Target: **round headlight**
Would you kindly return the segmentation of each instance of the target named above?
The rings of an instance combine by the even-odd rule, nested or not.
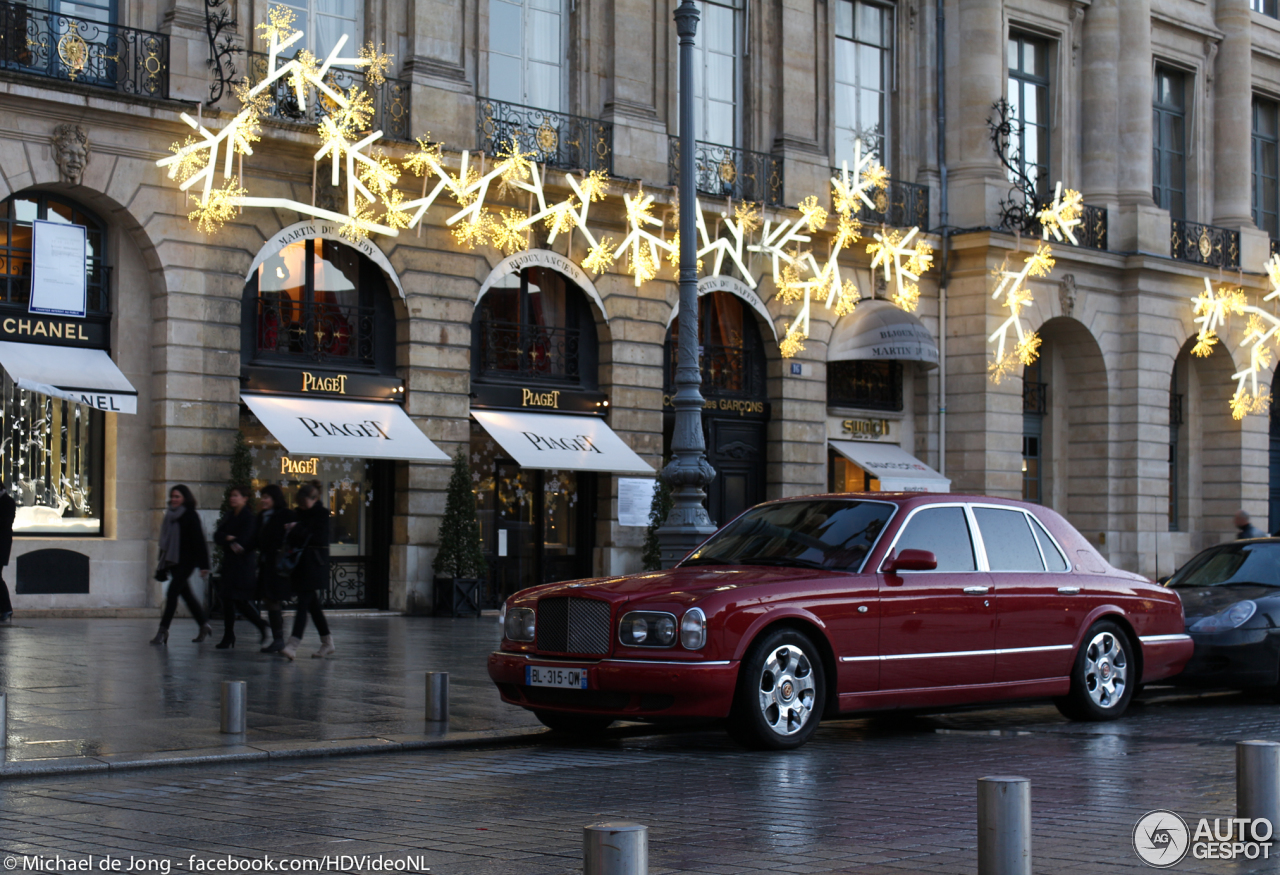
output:
[[[535,632],[535,614],[533,610],[528,608],[511,608],[505,611],[503,618],[503,627],[505,637],[512,641],[525,642],[533,642]]]
[[[684,648],[688,650],[700,650],[706,643],[706,620],[704,612],[699,608],[694,607],[685,613],[680,623],[680,640]]]
[[[669,613],[650,611],[635,611],[624,614],[619,625],[619,642],[625,646],[670,647],[675,644],[677,627],[675,617]]]
[[[1257,605],[1253,600],[1243,600],[1232,605],[1219,613],[1199,620],[1191,627],[1190,632],[1213,633],[1227,631],[1238,628],[1248,621],[1256,613]]]

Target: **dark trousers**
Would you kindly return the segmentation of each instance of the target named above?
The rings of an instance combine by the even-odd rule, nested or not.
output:
[[[233,629],[237,611],[254,625],[260,632],[266,628],[266,623],[262,620],[257,606],[247,600],[222,597],[224,628],[224,636],[231,636]]]
[[[291,633],[292,637],[301,640],[306,627],[308,614],[310,614],[319,635],[326,636],[330,634],[330,630],[322,610],[318,591],[307,589],[298,595],[295,618]]]
[[[159,628],[168,629],[175,614],[179,597],[183,599],[199,626],[205,625],[207,620],[204,610],[194,595],[189,585],[189,579],[195,568],[190,565],[179,565],[172,569],[169,585],[167,591],[164,611]]]
[[[0,615],[6,614],[12,612],[12,605],[8,588],[3,578],[2,571],[0,571]]]

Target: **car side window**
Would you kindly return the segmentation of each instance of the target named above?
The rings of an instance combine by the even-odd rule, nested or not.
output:
[[[1053,572],[1064,572],[1069,570],[1069,565],[1048,534],[1041,523],[1032,515],[1028,515],[1031,521],[1033,530],[1041,548],[1047,565],[1048,571]]]
[[[1045,567],[1028,519],[1023,511],[983,507],[974,507],[974,512],[986,551],[990,570],[994,572],[1044,571]]]
[[[976,565],[972,541],[963,507],[953,506],[925,508],[912,515],[894,549],[899,553],[907,548],[931,551],[937,559],[937,572],[953,572],[976,571]]]

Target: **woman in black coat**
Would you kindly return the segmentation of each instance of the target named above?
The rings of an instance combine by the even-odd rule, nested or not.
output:
[[[212,631],[200,602],[195,597],[188,582],[191,575],[198,567],[202,577],[208,578],[210,564],[205,534],[198,514],[196,500],[187,486],[178,484],[171,489],[168,507],[164,514],[160,536],[160,552],[156,578],[170,577],[165,606],[157,635],[149,643],[157,645],[167,645],[169,627],[175,613],[179,596],[184,600],[199,626],[199,634],[192,642],[199,643],[211,635]]]
[[[235,643],[234,626],[237,610],[257,628],[262,638],[262,646],[267,644],[268,626],[261,618],[257,606],[251,601],[257,597],[257,567],[254,546],[256,519],[248,504],[251,489],[243,486],[231,487],[228,498],[230,510],[219,523],[214,536],[214,543],[223,550],[220,572],[220,592],[223,609],[224,635],[216,649],[233,648]]]
[[[262,648],[260,652],[269,653],[281,652],[286,644],[283,628],[283,603],[293,596],[288,574],[281,574],[277,567],[278,556],[285,545],[287,525],[293,522],[294,516],[280,487],[270,483],[260,491],[256,541],[258,561],[257,576],[257,595],[264,600],[273,639],[271,644]]]
[[[321,638],[321,647],[312,654],[313,658],[322,658],[335,652],[331,634],[320,604],[319,590],[327,589],[330,580],[329,567],[329,511],[319,500],[319,490],[314,483],[306,483],[298,489],[295,522],[286,525],[288,545],[302,549],[302,554],[292,576],[293,591],[297,598],[297,609],[291,637],[280,653],[293,661],[305,630],[308,614],[312,619]]]

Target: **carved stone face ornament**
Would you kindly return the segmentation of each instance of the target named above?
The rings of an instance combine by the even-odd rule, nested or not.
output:
[[[54,157],[58,167],[61,182],[80,186],[85,168],[89,159],[88,133],[81,126],[70,124],[63,124],[55,128],[52,137]]]

